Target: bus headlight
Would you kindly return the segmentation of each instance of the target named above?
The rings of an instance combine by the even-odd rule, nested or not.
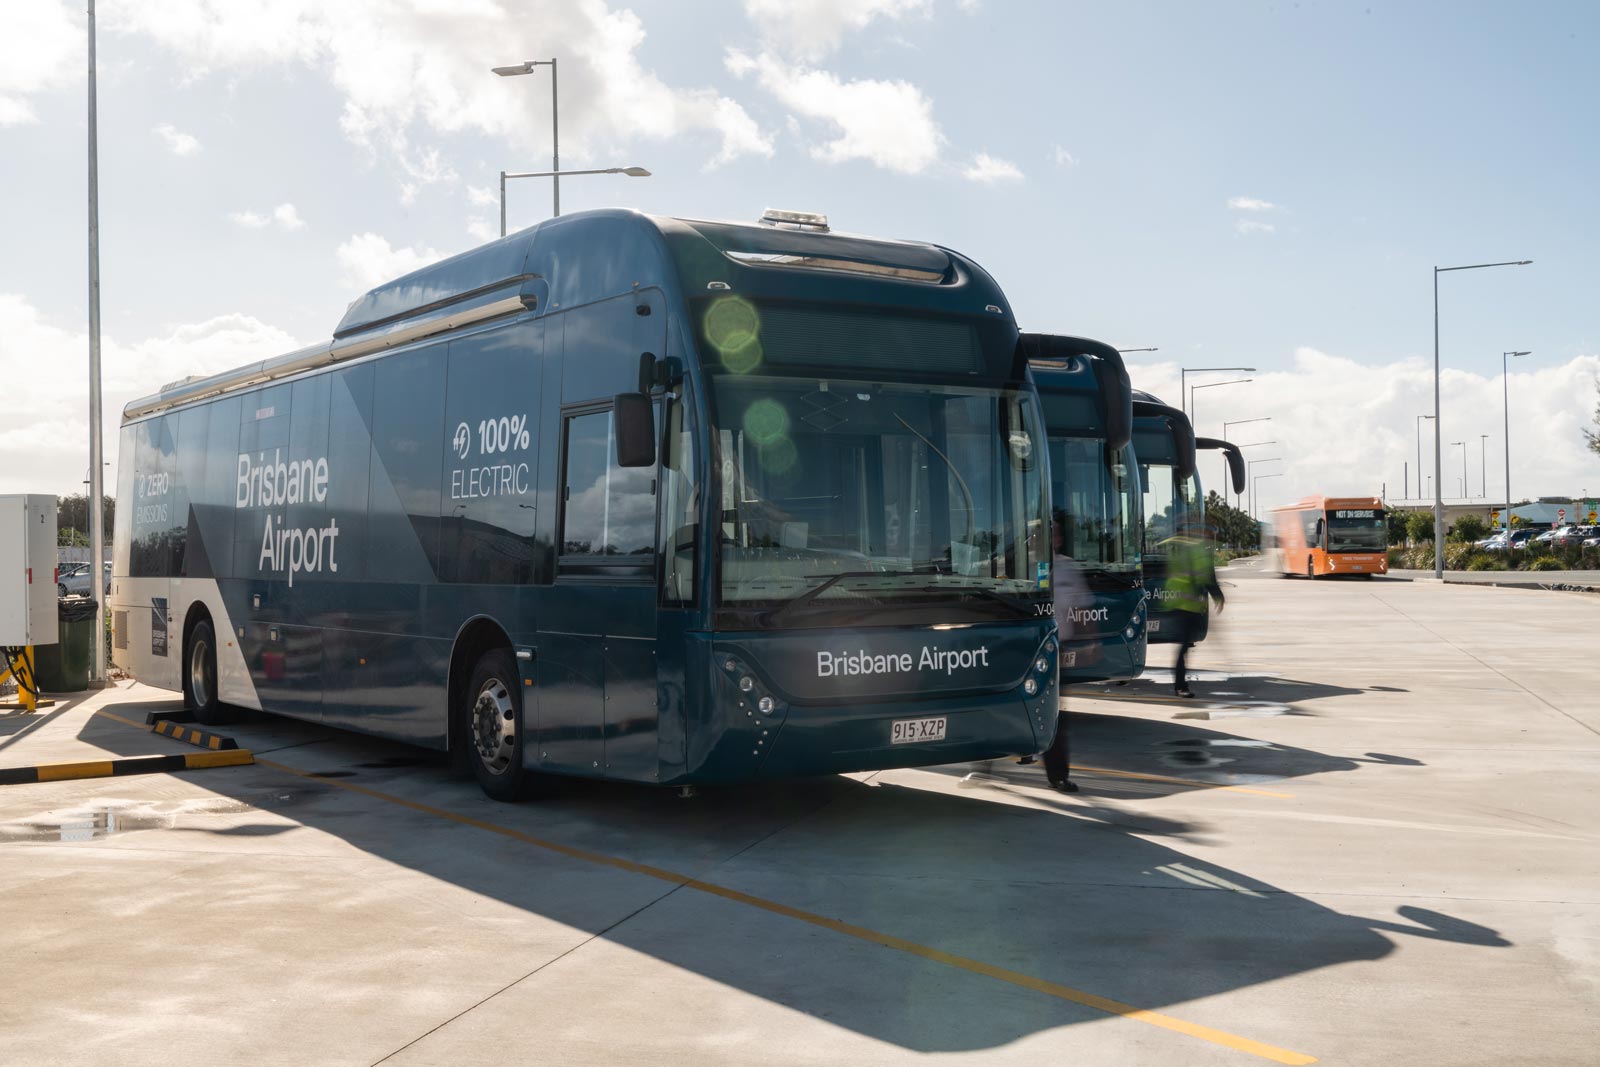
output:
[[[1126,628],[1124,632],[1125,638],[1130,640],[1134,639],[1136,635],[1135,627],[1131,626]]]
[[[747,693],[751,692],[755,687],[754,679],[748,675],[743,675],[738,682],[738,686],[741,691]]]
[[[1046,673],[1050,666],[1049,662],[1043,655],[1035,659],[1034,667],[1037,672],[1041,674]]]
[[[1024,691],[1026,695],[1032,697],[1038,693],[1039,687],[1037,680],[1034,676],[1028,676],[1025,680],[1023,684]]]
[[[758,709],[762,715],[770,715],[774,712],[776,705],[774,699],[770,696],[764,695],[759,700],[757,704]]]
[[[1046,652],[1053,653],[1056,651],[1057,645],[1056,639],[1053,637],[1048,639],[1045,646]]]
[[[723,665],[724,669],[730,673],[737,671],[738,667],[737,661],[731,657],[729,657],[724,660]]]

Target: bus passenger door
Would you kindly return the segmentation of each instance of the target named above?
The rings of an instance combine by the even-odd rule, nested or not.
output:
[[[539,766],[548,769],[650,782],[659,771],[657,685],[657,504],[660,487],[658,467],[622,467],[618,462],[614,394],[637,390],[640,351],[660,352],[666,325],[658,294],[638,294],[564,313],[556,578],[539,616]]]

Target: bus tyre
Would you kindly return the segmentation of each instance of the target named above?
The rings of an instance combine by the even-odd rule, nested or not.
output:
[[[1312,559],[1308,556],[1306,564],[1306,577],[1309,579],[1314,579],[1315,577],[1314,567]]]
[[[220,725],[230,721],[227,706],[220,701],[217,681],[216,642],[214,629],[210,620],[202,619],[190,631],[183,662],[183,691],[185,708],[203,725]]]
[[[460,710],[460,732],[473,773],[483,791],[492,799],[509,802],[525,798],[533,793],[536,775],[523,767],[524,740],[520,676],[510,650],[501,648],[490,650],[478,658],[463,696],[464,705]]]

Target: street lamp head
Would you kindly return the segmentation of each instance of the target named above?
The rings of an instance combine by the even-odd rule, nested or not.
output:
[[[522,75],[531,73],[536,65],[531,60],[517,65],[491,67],[493,73],[502,77],[508,77]]]
[[[651,172],[643,167],[634,166],[631,166],[620,169],[620,173],[632,177],[646,177],[651,176]]]
[[[1513,351],[1504,353],[1504,355],[1515,358],[1532,354],[1530,349],[1525,351]]]

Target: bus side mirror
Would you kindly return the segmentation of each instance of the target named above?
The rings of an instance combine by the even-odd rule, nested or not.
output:
[[[1315,539],[1320,544],[1324,537],[1326,525],[1325,519],[1318,517],[1315,530]]]
[[[653,419],[654,405],[649,395],[642,392],[616,394],[613,400],[614,431],[618,466],[625,468],[652,467],[656,461],[655,435]]]

